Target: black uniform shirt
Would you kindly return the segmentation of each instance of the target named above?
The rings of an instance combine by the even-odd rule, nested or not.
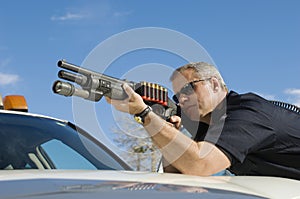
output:
[[[195,140],[200,141],[204,140],[214,144],[227,155],[231,162],[230,171],[237,175],[257,175],[286,177],[300,180],[300,114],[278,106],[252,93],[241,94],[231,91],[226,98],[216,110],[212,114],[212,123],[210,126],[200,123]],[[184,125],[188,123],[183,120]],[[226,107],[221,105],[226,103]],[[186,127],[188,130],[192,128]]]

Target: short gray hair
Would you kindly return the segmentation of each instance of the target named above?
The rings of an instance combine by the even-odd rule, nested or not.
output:
[[[196,75],[201,79],[213,77],[216,77],[220,83],[223,89],[228,90],[223,78],[217,68],[214,66],[205,62],[196,62],[192,63],[189,63],[178,68],[173,72],[170,78],[171,82],[172,81],[174,80],[176,75],[190,69],[193,70]]]

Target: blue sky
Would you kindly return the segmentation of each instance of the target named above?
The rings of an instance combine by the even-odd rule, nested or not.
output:
[[[232,0],[193,0],[179,1],[167,0],[163,1],[155,0],[149,1],[97,0],[57,0],[45,1],[31,0],[23,1],[11,0],[1,2],[0,13],[0,93],[4,96],[10,94],[20,94],[26,96],[30,112],[44,114],[73,121],[72,99],[53,94],[51,88],[53,83],[57,78],[57,71],[56,62],[63,58],[75,64],[81,64],[96,46],[115,35],[132,29],[150,27],[163,28],[176,31],[190,37],[201,45],[208,53],[221,72],[230,89],[240,92],[256,92],[270,99],[274,99],[296,104],[300,106],[300,11],[300,0],[254,0],[250,1]],[[111,76],[120,77],[135,66],[151,63],[159,63],[174,68],[184,64],[184,60],[163,51],[152,51],[147,48],[143,51],[130,53],[121,56],[105,71]],[[105,103],[101,101],[95,108],[107,110]],[[100,113],[98,120],[105,120],[105,113]]]

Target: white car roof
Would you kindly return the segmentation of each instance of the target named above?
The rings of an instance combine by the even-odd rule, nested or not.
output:
[[[40,179],[89,180],[96,180],[119,181],[132,182],[155,183],[175,185],[194,186],[198,187],[211,188],[248,194],[269,198],[279,198],[277,199],[292,198],[296,199],[300,197],[300,181],[283,178],[272,177],[240,176],[212,176],[206,177],[192,176],[180,174],[160,173],[125,171],[106,171],[100,170],[96,171],[80,170],[2,170],[0,173],[0,190],[1,188],[1,182],[8,181],[17,180]]]

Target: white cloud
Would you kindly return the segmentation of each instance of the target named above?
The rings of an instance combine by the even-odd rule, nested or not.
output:
[[[0,86],[3,86],[16,83],[17,82],[21,79],[20,78],[18,75],[14,74],[9,74],[1,72],[0,73]],[[5,58],[7,59],[0,60],[0,67],[3,72],[3,68],[5,68],[9,66],[12,60],[11,58]]]
[[[291,88],[293,89],[289,88],[291,89],[287,89],[286,88],[285,93],[295,95],[300,96],[300,89]]]
[[[300,107],[300,89],[292,88],[288,88],[290,89],[286,89],[285,92],[286,94],[291,95],[292,95],[291,99],[291,103],[292,103]]]
[[[13,84],[19,81],[19,79],[20,79],[18,75],[12,74],[8,74],[0,73],[0,86],[9,85],[9,84]]]
[[[61,16],[57,16],[55,15],[51,17],[51,20],[54,21],[60,21],[73,20],[77,20],[85,18],[87,18],[87,15],[81,14],[77,13],[79,14],[67,12],[66,14]]]
[[[296,105],[296,106],[300,107],[300,89],[292,88],[288,88],[290,89],[287,89],[283,92],[287,95],[285,97],[281,96],[281,97],[273,95],[260,93],[255,93],[257,94],[268,100],[276,100],[285,102]]]
[[[69,21],[78,21],[87,19],[91,22],[104,23],[110,23],[111,20],[120,19],[127,16],[132,14],[132,11],[121,11],[115,10],[111,4],[112,3],[106,2],[96,2],[94,3],[80,6],[78,5],[66,7],[64,11],[59,14],[54,14],[50,19],[53,21],[58,21],[62,22]]]
[[[116,17],[122,17],[130,15],[132,12],[131,11],[125,12],[119,12],[117,11],[113,13],[113,16]]]

